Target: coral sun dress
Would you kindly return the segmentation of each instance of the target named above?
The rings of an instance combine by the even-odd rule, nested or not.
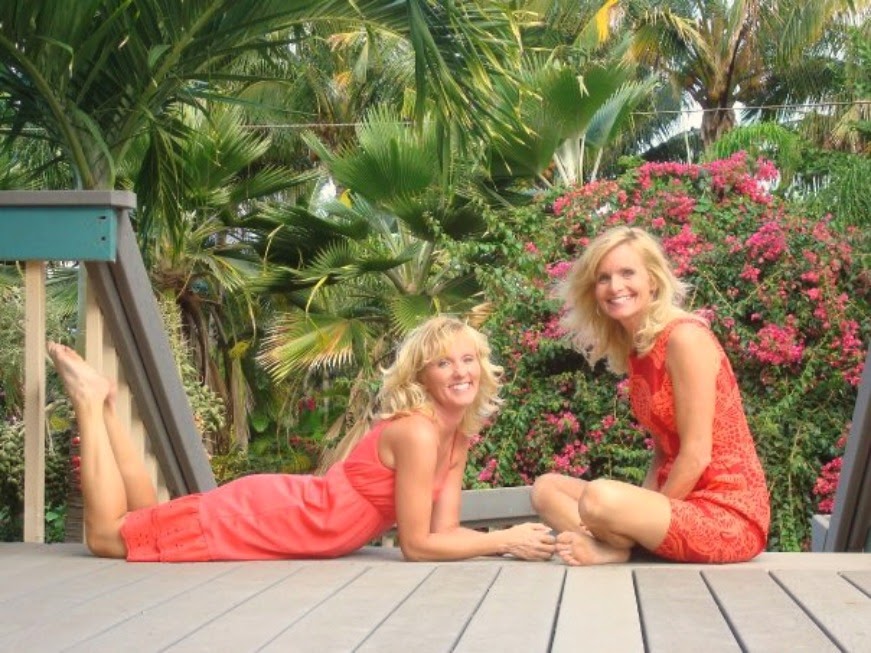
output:
[[[332,466],[324,476],[284,474],[257,474],[244,477],[210,491],[181,497],[162,504],[128,513],[122,525],[121,534],[127,546],[127,561],[185,562],[223,560],[252,560],[338,557],[360,548],[392,527],[395,522],[394,484],[395,471],[382,464],[378,455],[378,442],[387,420],[375,425],[360,441],[346,460]],[[444,480],[436,479],[433,501],[437,498]]]
[[[715,563],[737,562],[751,559],[763,550],[766,544],[770,520],[770,503],[764,475],[746,419],[736,379],[725,353],[713,334],[706,326],[692,319],[678,319],[669,324],[658,337],[652,349],[644,356],[630,356],[629,375],[630,399],[635,418],[652,436],[665,456],[657,472],[658,487],[662,486],[667,478],[680,448],[680,440],[677,432],[672,382],[666,370],[666,349],[671,331],[678,323],[693,323],[708,333],[720,352],[720,365],[716,380],[716,400],[711,461],[691,492],[683,500],[671,499],[672,516],[666,536],[654,554],[677,561]]]

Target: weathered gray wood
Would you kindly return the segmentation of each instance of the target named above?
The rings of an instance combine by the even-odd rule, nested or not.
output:
[[[42,625],[23,629],[2,643],[5,650],[48,651],[71,648],[83,642],[92,641],[103,633],[109,633],[131,619],[143,619],[157,630],[162,627],[159,622],[161,605],[182,594],[187,600],[173,608],[183,618],[204,597],[197,588],[239,566],[235,564],[212,563],[201,565],[150,565],[151,573],[133,586],[126,586],[106,592],[65,612],[58,613],[52,618],[50,629]],[[115,647],[103,650],[131,650],[131,642],[115,641]],[[79,650],[96,651],[97,642]]]
[[[264,647],[262,651],[313,653],[344,652],[353,650],[409,596],[434,569],[433,565],[404,563],[371,568],[325,600]]]
[[[172,353],[150,282],[126,211],[119,211],[117,229],[118,257],[115,263],[92,262],[86,264],[88,274],[96,293],[143,421],[149,434],[152,447],[173,496],[214,488],[215,483]]]
[[[866,605],[871,599],[871,556],[863,554],[764,554],[748,563],[718,566],[641,561],[598,568],[567,568],[558,562],[530,563],[495,556],[456,563],[406,563],[396,550],[368,547],[341,560],[182,564],[137,564],[94,558],[80,545],[48,545],[13,543],[0,546],[0,651],[25,653],[62,650],[97,651],[291,651],[410,650],[415,653],[432,650],[553,652],[572,651],[690,651],[747,650],[786,650],[793,624],[785,625],[778,605],[793,605],[807,623],[821,624],[849,650],[869,650],[862,640]],[[777,638],[771,649],[750,643],[748,627],[767,627]],[[805,580],[793,571],[814,571]]]
[[[636,586],[646,647],[651,653],[694,653],[700,651],[711,653],[722,651],[740,651],[739,647],[726,621],[708,589],[699,571],[676,568],[662,569],[638,569],[635,573]]]
[[[868,596],[871,597],[871,571],[844,571],[840,575],[861,590]]]
[[[822,543],[823,551],[871,551],[871,343],[869,343],[862,376],[860,382],[850,430],[844,455],[841,473],[835,495],[834,506],[828,529]]]
[[[637,606],[632,571],[628,565],[567,569],[565,583],[551,653],[572,653],[583,651],[591,653],[619,651],[625,653],[644,650],[640,617]]]
[[[844,650],[850,651],[871,650],[871,598],[855,586],[843,578],[826,572],[799,570],[785,570],[772,573],[777,580],[807,612],[813,615],[819,626]]]
[[[23,596],[27,592],[37,590],[47,586],[53,586],[81,575],[90,573],[104,566],[104,562],[92,557],[79,559],[75,564],[70,564],[69,560],[59,556],[41,559],[37,557],[27,557],[16,562],[4,571],[0,576],[0,602]],[[108,561],[113,564],[118,561]]]
[[[256,651],[274,639],[315,607],[366,571],[366,566],[340,561],[321,561],[292,567],[293,573],[282,577],[283,570],[279,567],[274,574],[261,590],[249,598],[234,605],[228,610],[194,630],[190,634],[171,645],[167,650],[176,653],[211,653],[219,649],[229,651]]]
[[[226,572],[216,575],[209,574],[207,579],[172,595],[94,637],[84,640],[68,650],[92,653],[113,653],[118,651],[135,652],[140,651],[144,653],[161,650],[179,641],[204,624],[210,623],[224,615],[227,611],[257,595],[263,588],[282,580],[292,573],[292,568],[286,564],[265,562],[250,568],[244,564],[223,564]],[[188,565],[179,569],[192,573],[198,581],[208,573],[203,568],[211,565]]]
[[[831,641],[790,597],[786,595],[770,575],[764,571],[746,570],[714,569],[702,572],[744,648],[751,651],[764,651],[775,650],[821,652],[838,650]],[[827,572],[809,572],[823,575]]]
[[[58,614],[64,614],[106,593],[128,587],[135,593],[135,584],[153,573],[147,565],[129,565],[122,562],[105,564],[99,560],[95,569],[82,565],[77,574],[58,574],[49,582],[41,586],[28,587],[18,595],[0,603],[0,650],[4,649],[4,638],[13,639],[12,634],[28,628],[41,628],[46,624],[53,623]]]
[[[531,503],[531,486],[498,488],[463,491],[461,510],[461,522],[468,527],[472,528],[489,527],[489,528],[540,520]]]
[[[445,652],[453,651],[453,647],[498,573],[498,569],[490,566],[456,564],[438,567],[393,614],[372,633],[355,651],[359,653],[407,653],[412,642],[414,653]]]
[[[454,649],[458,653],[478,653],[482,651],[491,651],[527,653],[533,651],[545,651],[549,647],[566,568],[555,564],[508,561],[502,565],[498,576]]]

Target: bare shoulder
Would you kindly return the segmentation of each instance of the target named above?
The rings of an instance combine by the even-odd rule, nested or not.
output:
[[[715,361],[719,356],[719,349],[715,336],[703,322],[688,321],[681,322],[673,327],[669,336],[667,348],[668,358],[672,361],[681,361],[688,362],[706,360]]]
[[[412,414],[392,420],[385,428],[382,434],[382,438],[392,449],[397,446],[418,448],[419,447],[432,447],[437,450],[439,438],[436,426],[432,420],[421,414]]]

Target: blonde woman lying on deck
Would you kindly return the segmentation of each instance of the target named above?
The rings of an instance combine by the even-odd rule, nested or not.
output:
[[[265,474],[247,476],[210,491],[157,504],[155,491],[143,462],[115,414],[113,385],[66,346],[50,343],[47,349],[72,401],[81,437],[81,478],[88,548],[96,555],[138,561],[190,561],[336,557],[350,553],[397,525],[401,551],[407,560],[448,560],[506,553],[527,560],[549,560],[556,547],[548,526],[531,523],[485,534],[459,526],[462,477],[471,437],[497,409],[500,369],[489,361],[490,347],[482,334],[456,319],[436,317],[414,330],[400,346],[394,364],[384,372],[378,415],[345,442],[346,458],[332,465],[324,476]]]

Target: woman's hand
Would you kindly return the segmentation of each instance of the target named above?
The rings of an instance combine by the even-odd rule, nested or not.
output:
[[[530,522],[517,525],[503,531],[506,538],[506,553],[523,560],[549,560],[555,552],[555,539],[549,527],[543,524]]]

